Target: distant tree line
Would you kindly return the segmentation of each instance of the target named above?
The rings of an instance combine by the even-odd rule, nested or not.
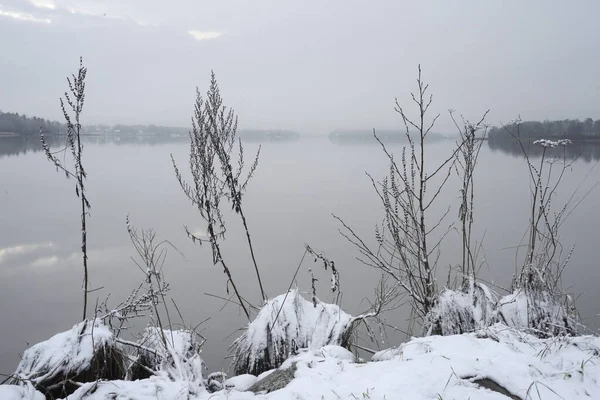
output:
[[[36,136],[36,140],[39,139],[40,130],[47,135],[66,134],[66,127],[61,123],[40,118],[35,116],[31,117],[24,114],[4,112],[0,111],[0,134],[15,134],[21,136]],[[135,135],[146,135],[173,139],[180,137],[188,139],[189,129],[184,127],[177,127],[163,126],[151,124],[147,125],[137,124],[130,125],[120,124],[111,125],[105,124],[95,124],[82,126],[82,135],[116,135],[120,136]],[[297,132],[285,130],[246,129],[248,130],[240,130],[238,137],[249,140],[286,140],[297,139],[299,135]]]
[[[65,131],[62,124],[55,121],[51,121],[37,117],[31,117],[24,114],[2,112],[0,109],[0,133],[10,133],[22,135],[38,135],[41,129],[45,134],[59,134]]]
[[[578,119],[570,119],[551,121],[523,121],[519,123],[519,131],[521,138],[529,138],[533,139],[546,138],[553,138],[557,139],[562,138],[574,140],[578,140],[596,138],[600,139],[600,119],[594,121],[591,117],[582,121]],[[512,123],[502,127],[492,127],[487,134],[490,141],[506,140],[513,138],[509,132],[517,133],[516,123]]]
[[[373,128],[368,129],[337,129],[329,133],[329,137],[332,142],[339,143],[365,143],[378,144],[373,135]],[[408,141],[404,130],[384,129],[375,129],[378,138],[384,142],[395,143],[393,142],[407,143]],[[427,136],[428,141],[444,139],[444,136],[436,132],[429,132]],[[410,135],[416,139],[416,133],[411,131]]]
[[[160,126],[152,124],[148,125],[135,124],[133,125],[118,124],[112,125],[99,124],[95,125],[88,125],[84,127],[84,134],[104,134],[109,133],[125,135],[147,134],[168,136],[169,135],[183,135],[187,136],[188,132],[188,128]]]

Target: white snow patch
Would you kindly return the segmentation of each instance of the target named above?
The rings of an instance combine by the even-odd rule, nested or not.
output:
[[[31,384],[21,386],[13,385],[0,385],[0,399],[5,400],[45,400],[45,396],[40,392],[35,390]]]
[[[71,330],[57,334],[45,341],[32,346],[25,351],[14,375],[17,379],[36,383],[53,379],[62,374],[67,375],[80,373],[88,368],[96,352],[103,347],[108,345],[112,346],[114,340],[112,332],[99,320],[90,321],[86,320],[74,326]]]
[[[132,381],[101,381],[97,383],[89,383],[84,385],[68,397],[68,400],[112,400],[116,399],[155,400],[160,399],[177,400],[208,399],[210,395],[204,389],[190,382],[178,380],[173,381],[165,377],[158,377],[154,376],[147,379]]]
[[[258,378],[256,376],[249,374],[243,374],[228,379],[225,381],[224,386],[227,389],[234,389],[238,391],[245,391],[249,389],[253,384],[257,382]]]
[[[263,372],[257,376],[257,380],[261,380],[265,378],[277,370],[276,367],[275,369],[271,369]]]
[[[499,311],[502,315],[507,325],[515,327],[528,327],[528,300],[524,290],[521,289],[503,297],[500,301],[498,307]]]

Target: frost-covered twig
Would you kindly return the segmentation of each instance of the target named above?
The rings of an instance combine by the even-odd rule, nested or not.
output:
[[[42,132],[40,134],[43,149],[48,159],[54,164],[57,169],[65,173],[66,178],[73,177],[76,181],[76,194],[81,204],[81,246],[83,269],[84,274],[82,287],[84,296],[82,320],[86,320],[89,286],[87,244],[87,229],[86,220],[91,206],[86,195],[85,182],[87,175],[82,163],[83,147],[81,136],[82,126],[80,121],[85,99],[85,82],[87,71],[81,57],[77,74],[67,78],[69,89],[60,100],[61,110],[66,121],[67,135],[67,144],[64,149],[70,148],[74,163],[74,171],[70,170],[55,154],[51,152]],[[69,112],[66,105],[70,108]]]
[[[331,291],[334,292],[339,291],[340,287],[339,286],[339,271],[336,267],[334,261],[327,258],[323,252],[318,252],[314,250],[307,244],[306,249],[308,253],[315,257],[314,261],[321,260],[323,263],[323,267],[326,271],[331,268]]]
[[[456,171],[462,183],[460,191],[461,195],[461,203],[458,214],[461,227],[462,255],[462,286],[464,290],[467,290],[470,278],[475,276],[475,260],[472,243],[472,233],[474,209],[474,174],[482,144],[487,132],[487,126],[484,121],[489,111],[489,109],[477,123],[472,123],[462,117],[462,128],[458,123],[454,117],[453,112],[450,110],[450,115],[460,134],[460,144],[457,146],[460,150],[457,156]],[[477,132],[483,129],[483,135],[479,138],[476,137]]]

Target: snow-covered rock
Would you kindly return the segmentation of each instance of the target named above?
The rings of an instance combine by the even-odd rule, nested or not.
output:
[[[29,348],[24,352],[23,357],[16,370],[15,375],[18,379],[35,383],[47,379],[51,379],[61,373],[70,374],[77,374],[88,368],[97,350],[105,346],[114,344],[113,335],[109,328],[96,319],[93,323],[87,320],[74,326],[71,330],[57,334],[48,339]]]
[[[99,319],[83,321],[74,326],[71,330],[57,334],[45,341],[37,344],[27,349],[14,374],[14,383],[28,382],[55,397],[71,393],[75,387],[70,381],[83,382],[90,382],[99,379],[119,379],[124,377],[124,369],[121,351],[117,348],[112,332]]]
[[[297,362],[289,361],[263,378],[254,383],[248,390],[257,393],[268,393],[282,389],[288,385],[295,377],[296,367]]]

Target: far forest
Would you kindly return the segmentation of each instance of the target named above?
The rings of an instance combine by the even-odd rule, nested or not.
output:
[[[65,129],[61,123],[37,117],[31,117],[24,114],[4,112],[0,111],[0,134],[33,135],[38,134],[39,136],[40,131],[46,134],[59,134],[64,133]]]
[[[594,121],[591,117],[582,121],[578,119],[568,119],[553,121],[546,120],[542,122],[538,121],[519,121],[517,130],[517,123],[513,122],[504,126],[490,128],[488,135],[489,141],[500,141],[513,139],[513,135],[519,134],[522,139],[568,139],[576,141],[596,139],[600,139],[600,119]]]

